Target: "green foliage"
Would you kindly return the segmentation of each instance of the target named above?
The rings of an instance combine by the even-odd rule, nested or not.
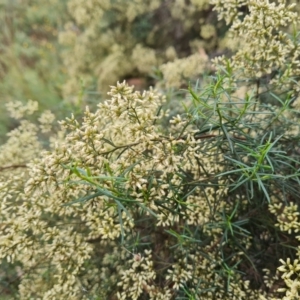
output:
[[[18,1],[13,1],[1,0],[0,5],[0,22],[1,26],[0,39],[0,112],[1,124],[0,135],[6,132],[7,128],[11,126],[5,113],[5,108],[4,104],[13,100],[18,100],[25,103],[30,99],[39,102],[42,109],[50,108],[59,104],[62,100],[61,86],[64,81],[64,71],[60,60],[59,53],[61,47],[58,43],[57,38],[58,33],[62,28],[66,17],[66,1],[38,1],[34,0]]]

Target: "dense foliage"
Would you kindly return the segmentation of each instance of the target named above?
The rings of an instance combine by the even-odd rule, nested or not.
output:
[[[39,102],[41,109],[47,109],[52,108],[57,105],[62,101],[62,85],[64,81],[66,71],[63,69],[60,56],[61,47],[58,41],[58,34],[63,28],[64,24],[68,18],[65,0],[59,1],[30,0],[20,1],[16,1],[0,0],[0,23],[1,27],[0,36],[0,115],[1,120],[0,129],[1,138],[9,126],[12,126],[6,116],[4,103],[14,100],[18,100],[24,103],[29,99]]]
[[[68,7],[74,23],[68,23],[60,34],[60,40],[67,44],[62,53],[68,78],[64,90],[65,100],[74,102],[74,113],[58,122],[51,110],[39,110],[38,103],[14,101],[5,104],[16,125],[7,135],[6,142],[0,146],[0,223],[2,234],[0,241],[0,295],[23,299],[254,299],[298,299],[300,292],[299,198],[300,190],[300,125],[299,118],[300,22],[296,4],[292,1],[243,0],[237,1],[129,1],[87,1],[69,0]],[[99,96],[97,107],[90,105],[81,113],[77,112],[89,98],[82,87],[76,88],[77,77],[91,85],[97,78],[100,91],[114,80],[120,82],[111,86],[106,100]],[[220,24],[214,27],[206,20],[202,20],[201,38],[191,46],[196,38],[194,18],[199,18],[209,11],[212,16],[216,13],[228,32],[222,32]],[[156,86],[145,91],[137,91],[122,79],[147,78],[156,69]],[[170,96],[165,86],[185,86],[187,77],[192,82],[186,89],[184,96]],[[214,56],[211,51],[230,49],[227,56],[217,56],[211,61],[205,51]],[[168,14],[169,25],[164,28],[158,17],[163,12]],[[179,39],[175,19],[185,31]],[[166,47],[174,41],[180,43],[173,49]],[[212,37],[211,44],[204,45],[203,41]],[[202,80],[194,81],[200,71]],[[185,38],[191,43],[186,49]]]

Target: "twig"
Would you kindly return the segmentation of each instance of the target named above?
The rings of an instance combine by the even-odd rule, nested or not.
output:
[[[27,168],[27,165],[23,164],[16,164],[18,165],[13,165],[2,167],[0,167],[0,171],[2,171],[8,169],[24,168]]]

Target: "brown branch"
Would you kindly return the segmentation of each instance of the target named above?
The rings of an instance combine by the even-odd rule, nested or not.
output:
[[[27,168],[27,165],[23,164],[16,164],[18,165],[13,165],[2,167],[0,167],[0,171],[1,171],[9,169],[25,168]]]

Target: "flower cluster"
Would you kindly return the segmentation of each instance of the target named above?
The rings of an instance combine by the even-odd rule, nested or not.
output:
[[[15,288],[20,299],[151,299],[155,300],[184,298],[238,300],[295,299],[299,297],[300,248],[299,243],[299,151],[300,147],[298,111],[292,108],[292,102],[297,99],[298,37],[288,35],[292,25],[298,26],[298,17],[292,5],[279,1],[280,12],[267,0],[231,1],[224,7],[224,1],[214,0],[216,8],[234,33],[240,47],[232,58],[216,60],[227,64],[216,65],[217,71],[200,89],[189,87],[182,112],[177,108],[170,112],[166,109],[167,98],[154,87],[142,92],[122,81],[111,87],[107,99],[99,101],[97,107],[87,107],[80,117],[77,113],[60,121],[60,131],[54,125],[55,116],[49,111],[44,111],[35,125],[25,118],[36,112],[38,106],[30,100],[25,107],[17,102],[8,104],[8,111],[19,120],[0,149],[0,225],[2,233],[0,244],[0,282]],[[184,1],[132,1],[128,6],[124,1],[70,0],[69,7],[77,24],[67,24],[66,42],[76,56],[66,52],[65,61],[70,64],[68,71],[73,80],[78,75],[84,75],[88,79],[96,75],[101,83],[126,76],[133,71],[147,74],[153,64],[158,64],[167,82],[180,86],[183,79],[203,71],[208,59],[199,39],[188,45],[197,49],[189,58],[182,58],[182,53],[188,51],[176,46],[157,51],[153,42],[159,35],[155,26],[149,30],[147,18],[149,11],[160,20],[165,19],[165,12],[179,21],[174,34],[180,37],[186,31],[195,29],[192,16],[201,17],[203,11],[211,9],[207,1],[191,0],[188,7]],[[201,18],[197,32],[205,39],[216,39],[217,30]],[[121,23],[126,24],[128,39],[122,39]],[[290,85],[290,89],[279,93],[280,87]],[[262,49],[254,51],[256,43],[261,43]],[[145,26],[143,31],[137,30],[137,24]],[[246,43],[241,45],[242,34]]]
[[[182,59],[175,59],[174,61],[166,63],[160,66],[161,71],[166,82],[166,87],[179,87],[189,78],[194,78],[198,76],[204,72],[207,68],[208,64],[208,57],[203,49],[199,49],[199,52]]]
[[[130,294],[131,299],[138,299],[143,293],[154,299],[171,299],[188,284],[207,279],[203,287],[207,288],[215,281],[220,295],[224,293],[222,279],[225,273],[218,274],[220,268],[225,268],[220,262],[216,262],[223,226],[219,214],[230,209],[226,179],[213,177],[223,170],[224,157],[208,142],[200,143],[195,136],[196,128],[190,123],[190,114],[185,119],[178,116],[171,119],[169,124],[171,135],[159,123],[166,116],[161,109],[165,98],[153,90],[142,93],[135,91],[124,82],[110,89],[110,100],[100,103],[97,111],[91,112],[87,107],[81,124],[74,116],[61,122],[63,131],[56,136],[61,136],[50,152],[42,152],[42,160],[36,160],[38,153],[30,153],[29,179],[25,185],[23,174],[8,177],[1,191],[2,198],[6,200],[2,205],[3,235],[0,245],[2,258],[23,264],[20,288],[21,298],[37,297],[54,298],[62,295],[66,298],[83,299],[90,293],[97,293],[97,286],[107,298],[114,286],[118,282],[118,297],[123,300]],[[195,252],[187,246],[187,252],[175,257],[171,249],[189,245],[193,239],[182,236],[179,229],[191,230],[200,226],[203,237],[210,240]],[[146,259],[140,254],[135,254],[131,266],[127,256],[114,255],[112,249],[117,249],[121,240],[128,251],[144,244],[149,245],[145,250]],[[237,288],[240,276],[233,276],[230,282],[233,293],[251,294],[246,286]],[[193,187],[194,182],[205,182],[205,189]],[[40,278],[45,272],[50,279],[45,282]],[[211,226],[213,220],[220,220],[218,227]],[[210,253],[210,257],[205,258],[201,255],[202,251]],[[167,264],[165,272],[158,266],[163,263]],[[21,204],[11,209],[12,202]],[[46,113],[47,118],[41,118],[51,121],[50,114]],[[107,256],[110,251],[115,263]],[[186,124],[186,132],[182,131],[182,124]],[[25,186],[25,192],[20,192],[21,185]],[[215,274],[207,281],[209,273]],[[104,251],[102,260],[98,255]],[[234,246],[228,244],[228,250]],[[188,261],[183,255],[189,255]],[[109,283],[110,289],[104,288]],[[111,278],[103,280],[110,274]],[[206,296],[213,295],[210,291]],[[197,268],[192,267],[196,262]]]
[[[59,37],[60,42],[67,47],[62,55],[68,76],[68,80],[64,86],[64,94],[69,97],[77,95],[79,79],[83,79],[88,86],[97,82],[98,88],[101,92],[106,91],[108,86],[119,80],[131,78],[146,78],[164,63],[168,63],[178,57],[183,58],[192,55],[188,61],[177,62],[172,68],[176,73],[176,78],[172,78],[170,71],[163,71],[167,86],[178,86],[181,80],[182,73],[187,81],[192,76],[196,76],[205,69],[201,57],[198,53],[199,49],[214,49],[218,46],[219,40],[217,33],[220,29],[215,26],[215,15],[208,0],[192,0],[187,6],[185,1],[179,0],[168,1],[164,0],[131,1],[93,0],[89,1],[69,0],[68,5],[70,14],[73,22],[67,22],[64,31],[60,32]]]
[[[286,0],[282,0],[277,3],[266,0],[244,1],[230,1],[224,5],[223,1],[214,0],[215,8],[218,12],[221,19],[225,19],[226,23],[232,25],[229,31],[228,47],[232,49],[232,40],[233,38],[236,52],[228,62],[224,57],[216,57],[215,64],[221,62],[237,71],[239,78],[260,80],[264,78],[279,88],[279,86],[286,88],[295,87],[298,95],[299,89],[299,84],[297,79],[299,76],[299,63],[300,51],[299,40],[297,36],[297,30],[299,30],[299,18],[296,3],[292,3],[288,4]],[[242,12],[247,10],[250,12],[246,14]]]

